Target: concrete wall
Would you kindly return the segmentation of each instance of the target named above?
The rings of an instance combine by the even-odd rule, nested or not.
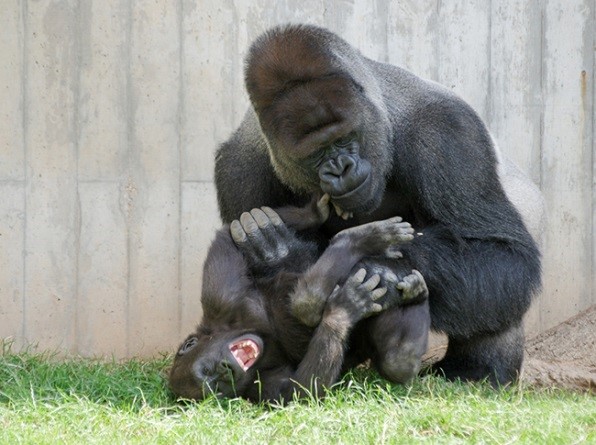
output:
[[[256,1],[206,0],[1,0],[0,11],[0,338],[13,338],[16,348],[33,341],[41,347],[86,355],[149,355],[173,348],[200,319],[201,264],[219,221],[212,180],[214,151],[239,122],[248,102],[242,81],[243,58],[252,39],[271,25],[288,22],[308,22],[324,25],[337,32],[372,58],[401,65],[448,86],[466,98],[488,122],[501,146],[542,188],[549,208],[549,224],[546,237],[544,291],[527,318],[530,332],[546,329],[596,302],[595,249],[594,66],[596,0],[350,0]]]

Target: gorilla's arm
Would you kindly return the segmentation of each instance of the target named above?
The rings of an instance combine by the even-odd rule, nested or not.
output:
[[[336,383],[341,371],[346,350],[348,337],[354,325],[359,321],[392,306],[393,302],[386,300],[381,305],[377,300],[384,296],[386,289],[377,287],[380,282],[379,275],[374,275],[365,281],[366,269],[359,269],[356,273],[348,278],[340,289],[339,285],[328,298],[319,324],[316,328],[309,344],[305,355],[295,371],[280,379],[269,382],[277,396],[289,402],[295,393],[299,398],[310,394],[316,397],[321,397],[324,390]]]
[[[333,237],[329,245],[316,263],[299,278],[294,290],[290,295],[293,315],[299,319],[308,326],[316,326],[320,321],[328,297],[336,284],[344,279],[357,262],[368,256],[378,255],[396,257],[402,256],[397,249],[414,239],[413,230],[409,223],[403,222],[399,216],[387,220],[374,222],[343,230]],[[397,282],[397,276],[391,276],[383,275],[383,282]],[[390,295],[398,301],[399,293],[391,289]]]
[[[302,207],[290,206],[281,207],[274,210],[269,207],[255,208],[247,212],[243,212],[239,219],[231,222],[230,231],[233,239],[241,249],[248,263],[249,268],[255,278],[271,277],[282,271],[299,273],[315,261],[318,248],[315,243],[296,236],[296,231],[315,229],[319,228],[329,217],[329,195],[324,195],[320,198],[315,195],[311,199],[309,203]]]
[[[300,276],[294,290],[290,295],[292,314],[308,326],[315,327],[319,322],[328,297],[337,283],[343,282],[355,265],[365,256],[378,255],[401,256],[398,246],[414,239],[412,227],[398,216],[387,220],[378,221],[343,230],[333,237],[329,245],[317,261]],[[230,225],[232,237],[239,248],[244,254],[251,270],[255,270],[258,277],[268,276],[267,270],[278,272],[283,271],[303,272],[305,264],[312,264],[312,250],[308,250],[306,246],[314,247],[299,239],[294,232],[290,231],[275,211],[267,207],[246,212]],[[308,214],[307,208],[292,210],[287,207],[280,210],[287,218],[290,214],[293,219],[287,220],[291,224],[295,223],[297,215]],[[324,221],[329,214],[318,210],[326,208],[327,201],[324,196],[313,208],[312,213],[324,215],[318,221]],[[392,297],[404,299],[399,287],[391,290]],[[397,276],[383,275],[384,283],[397,282]],[[401,276],[410,274],[411,270]]]
[[[256,289],[251,279],[245,259],[234,243],[229,234],[229,227],[225,226],[216,233],[216,238],[210,248],[204,264],[202,296],[203,317],[208,320],[224,322],[240,314],[248,324],[258,321],[260,323],[267,318],[261,295]]]
[[[278,179],[270,162],[266,143],[260,132],[257,119],[253,110],[249,110],[246,114],[242,123],[229,140],[220,146],[215,157],[215,181],[220,214],[223,222],[229,224],[243,213],[262,206],[278,207],[290,205],[301,206],[308,201],[310,195],[302,195],[294,193]]]

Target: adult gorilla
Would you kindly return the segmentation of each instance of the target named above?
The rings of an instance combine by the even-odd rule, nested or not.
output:
[[[401,68],[372,61],[330,31],[313,26],[291,25],[269,30],[252,44],[246,63],[246,85],[252,105],[239,129],[217,151],[215,173],[220,211],[225,223],[233,220],[244,211],[261,206],[302,205],[312,193],[328,192],[339,216],[328,220],[320,231],[304,234],[325,245],[325,241],[344,228],[399,215],[424,234],[400,249],[403,257],[392,262],[393,271],[401,278],[417,268],[428,284],[433,329],[449,334],[447,354],[435,367],[447,377],[474,380],[487,378],[494,384],[504,384],[517,378],[523,359],[523,317],[541,283],[540,251],[525,224],[536,226],[542,219],[540,194],[527,178],[499,156],[487,128],[471,107],[444,87],[422,79]],[[374,344],[382,373],[391,380],[399,381],[399,364],[405,345],[387,343],[388,333],[395,324],[391,310],[361,322]],[[294,302],[293,313],[310,326],[318,324],[325,303],[318,293]]]

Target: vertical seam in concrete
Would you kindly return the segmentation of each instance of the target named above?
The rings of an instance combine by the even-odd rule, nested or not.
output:
[[[450,88],[442,82],[441,75],[441,57],[444,49],[442,43],[444,40],[444,35],[440,34],[443,32],[444,33],[444,29],[439,26],[441,19],[442,0],[437,0],[435,12],[436,16],[436,20],[437,28],[438,32],[435,32],[433,37],[434,43],[434,54],[435,62],[433,72],[434,80],[442,84],[447,88]]]
[[[183,171],[183,142],[184,114],[185,110],[184,89],[185,85],[184,80],[184,52],[185,54],[183,21],[184,19],[184,0],[179,0],[178,5],[178,14],[179,40],[178,44],[179,52],[179,71],[177,123],[178,143],[178,183],[179,187],[178,192],[179,196],[178,203],[178,291],[178,299],[177,324],[180,337],[182,334],[182,321],[183,301],[182,288],[183,290],[182,275],[182,241],[183,219],[182,210],[183,202],[182,189],[183,179],[182,175]]]
[[[27,334],[26,322],[27,308],[27,289],[26,285],[27,269],[27,201],[28,175],[28,94],[27,82],[28,78],[28,55],[29,51],[28,16],[28,3],[25,1],[21,1],[21,22],[23,37],[21,48],[22,52],[21,94],[22,106],[22,141],[24,153],[23,174],[24,183],[23,190],[23,207],[24,211],[23,218],[23,238],[22,271],[22,293],[21,309],[22,311],[21,330],[20,334],[23,342],[25,341]]]
[[[383,51],[384,55],[383,60],[384,64],[389,62],[389,19],[390,21],[389,12],[389,2],[383,1],[381,5],[383,11],[383,15],[385,19],[384,22],[384,28]],[[378,7],[378,2],[377,5]]]
[[[490,130],[493,126],[493,97],[492,54],[493,49],[492,42],[493,25],[492,21],[493,17],[493,1],[490,0],[488,8],[488,22],[487,45],[488,49],[487,54],[487,74],[486,78],[487,84],[487,90],[485,106],[486,108],[486,123]]]
[[[591,129],[592,146],[591,153],[591,163],[592,167],[591,176],[591,215],[589,215],[591,231],[592,249],[590,263],[593,278],[593,282],[589,284],[591,287],[590,304],[596,303],[596,280],[595,276],[596,258],[596,234],[594,230],[596,206],[596,191],[594,186],[596,183],[596,157],[595,153],[596,145],[596,137],[595,133],[596,129],[596,30],[596,0],[593,0],[592,9],[592,39],[591,43],[592,65],[592,103],[591,116],[592,120]]]
[[[238,57],[240,53],[239,48],[240,48],[239,39],[239,26],[234,26],[231,32],[235,34],[234,36],[233,43],[234,57]],[[237,100],[233,100],[231,106],[231,116],[227,118],[229,122],[234,122],[236,114],[237,106]],[[231,67],[231,81],[233,86],[236,80],[236,64],[232,62],[230,65]],[[240,23],[238,12],[237,8],[232,7],[233,21],[236,24]],[[244,63],[242,63],[241,74],[241,88],[245,87],[244,86]]]
[[[79,270],[81,243],[82,217],[82,212],[79,185],[80,132],[79,118],[80,116],[80,93],[82,65],[81,51],[82,47],[81,42],[81,34],[83,30],[81,22],[81,6],[79,0],[76,4],[75,14],[76,22],[74,29],[75,34],[74,49],[74,61],[75,63],[73,103],[73,128],[75,159],[75,166],[76,170],[75,175],[76,222],[75,245],[75,273],[73,315],[73,324],[74,338],[72,342],[72,348],[74,352],[79,352],[79,313],[81,304],[80,300],[81,296],[79,292],[80,289]]]
[[[126,343],[125,354],[129,358],[131,349],[130,340],[130,318],[131,278],[131,272],[132,268],[131,259],[131,219],[129,206],[131,197],[127,195],[131,193],[129,185],[131,175],[132,161],[132,152],[134,125],[134,120],[132,114],[133,107],[132,100],[132,38],[133,16],[133,6],[134,0],[126,1],[127,7],[127,23],[125,39],[126,75],[125,98],[125,102],[127,153],[127,163],[125,183],[121,192],[126,195],[125,200],[126,240],[127,280],[125,309],[126,329],[125,327]]]
[[[546,41],[545,40],[545,7],[541,2],[539,6],[540,10],[540,52],[539,57],[540,63],[539,67],[540,87],[540,136],[539,138],[541,166],[540,164],[539,186],[542,191],[543,187],[544,167],[544,158],[543,154],[544,148],[544,138],[545,102],[545,66],[544,68],[545,62],[544,57]]]
[[[540,21],[540,51],[539,58],[540,62],[539,67],[540,95],[540,110],[539,125],[540,129],[539,140],[540,162],[539,183],[538,185],[541,193],[543,189],[543,182],[545,166],[544,163],[544,140],[545,118],[545,62],[544,58],[546,41],[545,30],[546,11],[544,3],[539,3]],[[537,301],[538,305],[538,331],[541,332],[544,326],[542,297]],[[544,251],[546,244],[545,236],[542,238],[544,242],[542,247]],[[541,263],[544,267],[544,262]],[[546,209],[548,215],[548,209]]]

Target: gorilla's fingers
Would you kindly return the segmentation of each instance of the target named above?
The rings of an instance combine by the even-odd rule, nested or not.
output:
[[[397,216],[390,218],[388,221],[395,223],[399,223],[403,221],[403,218],[399,216]],[[408,222],[407,224],[409,224]]]
[[[414,230],[410,223],[409,222],[405,222],[395,221],[389,220],[390,223],[394,224],[395,229],[400,231],[401,233],[405,233],[414,234]]]
[[[265,207],[261,207],[261,209],[269,218],[273,224],[273,225],[278,226],[283,225],[284,223],[279,215],[272,208],[264,206]]]
[[[385,252],[385,257],[393,259],[399,259],[403,258],[403,253],[399,250],[398,246],[394,245],[395,246],[390,246]]]
[[[243,212],[240,218],[240,222],[247,235],[253,234],[259,231],[259,229],[258,225],[251,214],[248,212]]]
[[[234,242],[237,244],[241,244],[246,242],[247,240],[247,236],[239,220],[234,220],[230,225],[230,232]]]
[[[248,212],[244,212],[240,218],[240,223],[246,233],[249,243],[258,256],[264,259],[265,261],[269,261],[273,259],[273,255],[271,247],[263,235],[258,223],[254,218],[252,214]],[[262,225],[264,213],[259,210],[260,214],[257,213],[257,216],[261,222]]]
[[[408,289],[409,289],[416,285],[422,280],[422,276],[418,271],[414,270],[412,270],[412,274],[405,276],[402,280],[397,283],[396,287],[401,290]]]
[[[330,195],[326,193],[318,200],[316,205],[317,209],[317,212],[321,222],[326,222],[330,215],[329,201],[330,203]]]
[[[387,292],[387,288],[386,287],[382,287],[374,289],[371,294],[371,298],[374,302],[375,301],[384,296]]]
[[[330,195],[327,193],[326,193],[318,200],[317,205],[320,208],[324,207],[328,207],[330,200]]]
[[[384,308],[381,304],[375,303],[373,303],[370,308],[370,312],[372,313],[376,313],[381,312]]]
[[[341,216],[343,212],[339,206],[337,204],[333,203],[332,203],[335,210],[337,216]]]
[[[279,215],[272,209],[268,207],[263,207],[260,209],[254,209],[250,211],[262,231],[263,236],[265,237],[271,250],[271,254],[275,256],[278,259],[285,258],[289,252],[288,240],[292,238],[292,236],[287,227]]]
[[[366,276],[366,269],[362,268],[361,268],[350,278],[353,283],[358,285],[363,283],[364,279]]]
[[[257,208],[250,210],[250,213],[256,222],[258,226],[260,229],[264,229],[268,228],[271,224],[271,221],[267,214],[262,210]]]
[[[345,211],[335,203],[332,203],[333,206],[337,215],[338,216],[345,220],[347,220],[353,217],[353,212],[349,212]]]
[[[412,274],[406,276],[396,285],[397,289],[402,291],[402,297],[403,301],[407,301],[416,298],[421,297],[426,298],[428,295],[428,291],[426,283],[421,273],[416,270],[412,270]]]
[[[374,274],[374,275],[361,285],[366,291],[370,292],[374,290],[379,283],[381,279],[379,275],[378,274]]]

